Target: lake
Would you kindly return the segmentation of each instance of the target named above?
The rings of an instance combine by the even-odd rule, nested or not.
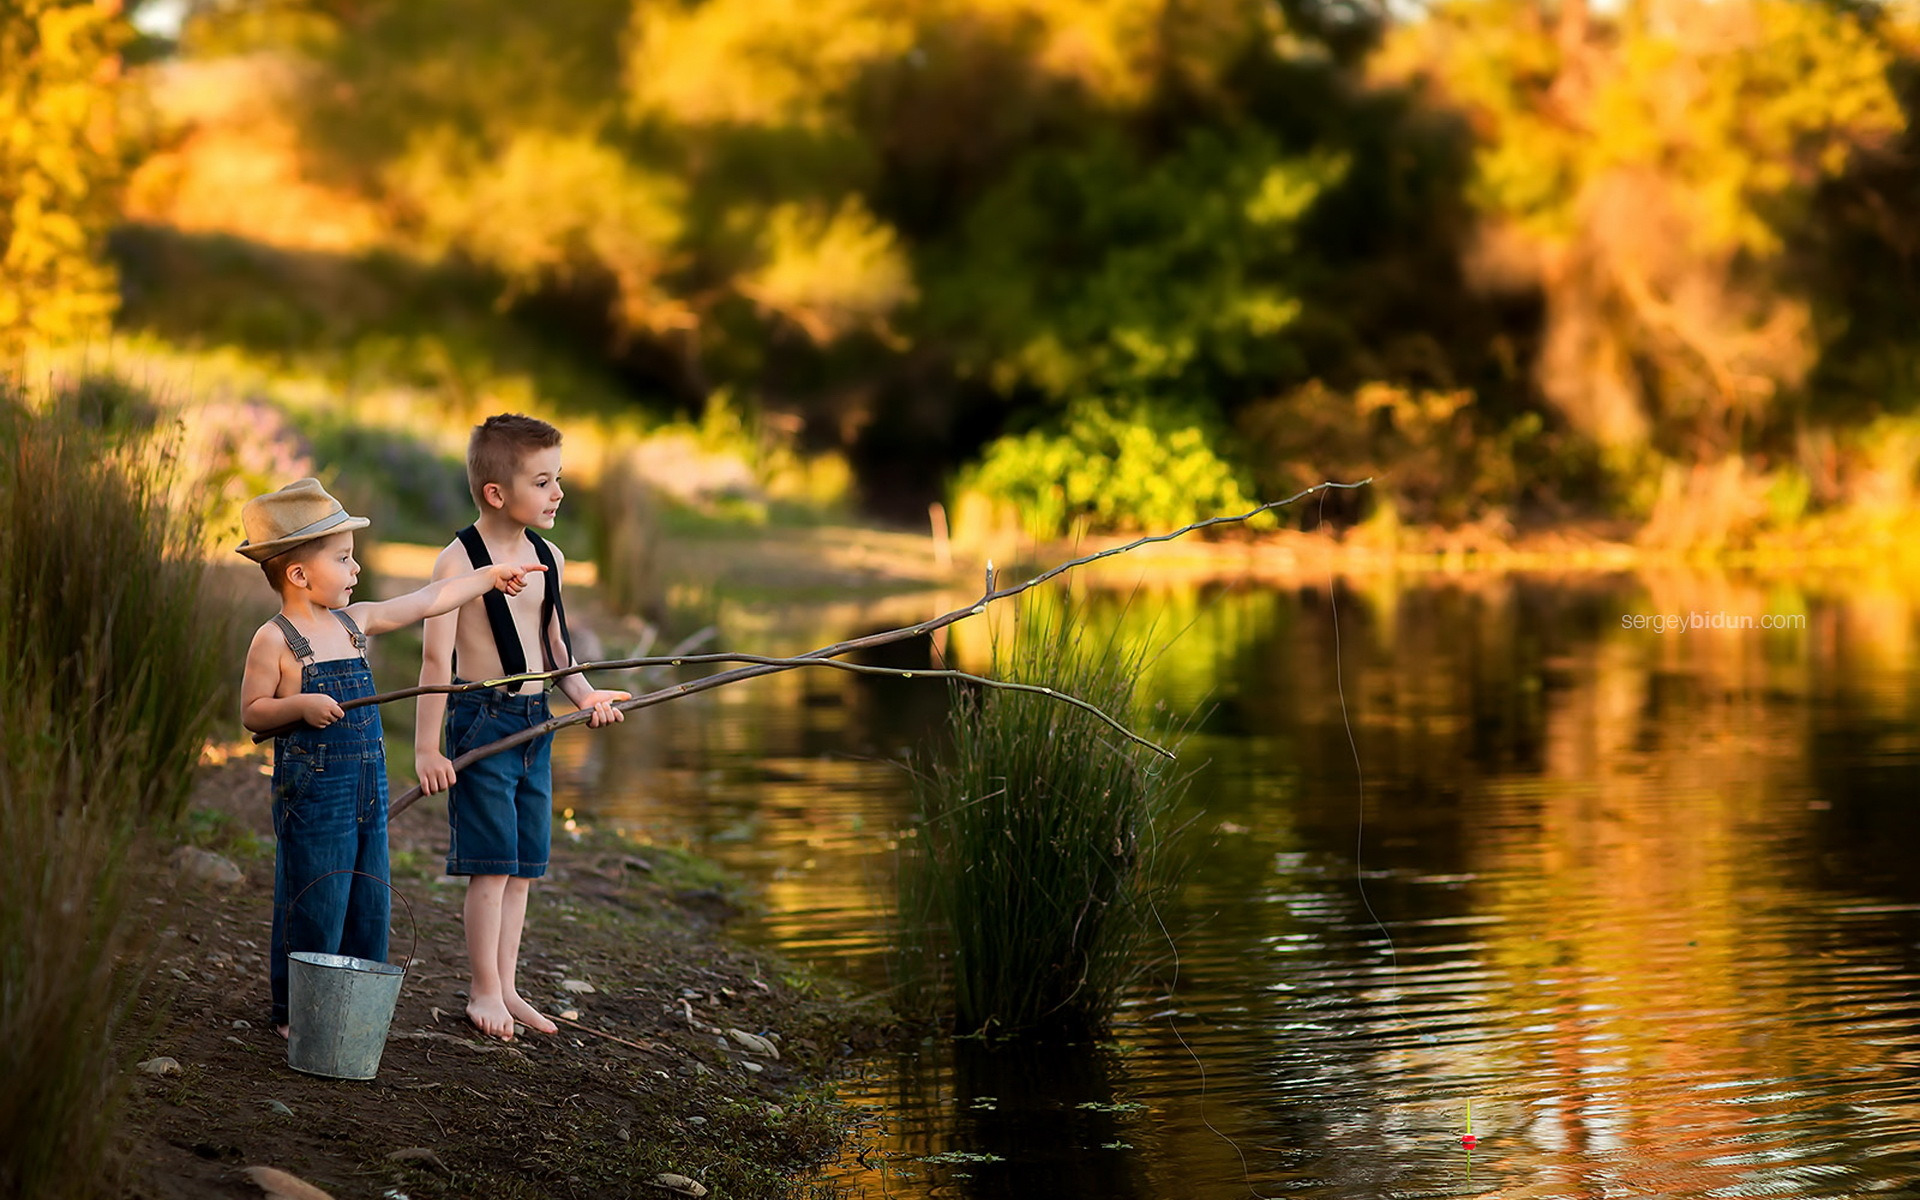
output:
[[[1182,810],[1189,864],[1149,943],[1149,978],[1127,997],[1108,1043],[996,1049],[942,1038],[855,1065],[839,1091],[864,1113],[860,1137],[828,1175],[854,1196],[1204,1198],[1920,1196],[1920,586],[1863,569],[1769,576],[1676,568],[1625,574],[1304,577],[1292,586],[1078,587],[1037,601],[1161,651],[1141,684],[1146,698],[1189,723],[1180,757],[1195,770]],[[749,682],[656,709],[555,756],[562,798],[579,819],[693,847],[753,880],[765,903],[743,932],[791,957],[884,990],[892,883],[911,804],[901,754],[936,734],[947,706],[944,686],[817,670]],[[966,604],[958,595],[896,600],[881,608],[723,607],[725,646],[789,654]],[[883,660],[983,669],[1010,605]]]

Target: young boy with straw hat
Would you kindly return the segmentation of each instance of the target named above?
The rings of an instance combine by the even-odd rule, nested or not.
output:
[[[241,514],[246,537],[238,551],[259,564],[282,601],[280,611],[254,634],[248,651],[241,688],[243,724],[253,733],[301,726],[274,739],[273,822],[277,840],[270,959],[271,1020],[283,1037],[288,1035],[287,952],[295,949],[385,961],[388,932],[387,784],[381,722],[377,705],[344,710],[341,702],[376,694],[365,656],[367,638],[450,611],[495,589],[516,595],[540,565],[489,566],[437,581],[393,600],[351,602],[360,567],[353,557],[353,532],[370,523],[347,513],[316,479],[306,478],[249,501]]]

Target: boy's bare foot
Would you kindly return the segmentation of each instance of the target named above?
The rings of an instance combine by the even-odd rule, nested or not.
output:
[[[552,1034],[557,1032],[557,1026],[548,1018],[536,1010],[515,991],[509,991],[505,999],[505,1005],[512,1018],[531,1029],[544,1034]]]
[[[280,1024],[275,1027],[278,1034],[284,1039],[290,1038],[290,1024]]]
[[[470,1023],[482,1034],[505,1041],[513,1040],[513,1019],[509,1014],[507,1007],[499,997],[475,997],[470,999],[466,1007],[466,1014]]]

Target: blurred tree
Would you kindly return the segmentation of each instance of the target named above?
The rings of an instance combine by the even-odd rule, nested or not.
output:
[[[117,0],[11,0],[0,6],[0,247],[0,365],[15,360],[29,344],[70,341],[106,333],[117,302],[115,275],[105,258],[105,238],[118,213],[116,190],[125,168],[117,120],[120,85],[119,51],[132,35]]]
[[[1645,445],[1689,458],[1710,457],[1738,448],[1782,392],[1799,386],[1817,351],[1806,296],[1793,289],[1783,250],[1805,228],[1816,187],[1844,172],[1858,150],[1897,136],[1905,119],[1888,84],[1889,53],[1856,13],[1838,6],[1794,0],[1640,0],[1601,20],[1580,0],[1460,0],[1401,30],[1386,62],[1387,74],[1424,76],[1436,96],[1465,107],[1481,140],[1474,197],[1487,218],[1472,265],[1494,287],[1538,287],[1546,299],[1544,341],[1534,369],[1542,392],[1573,426],[1604,447],[1629,455]]]
[[[1902,239],[1914,186],[1898,78],[1918,61],[1892,8],[1815,0],[1636,0],[1589,13],[1586,0],[1457,0],[1397,18],[1381,0],[585,0],[533,8],[507,0],[202,0],[182,42],[192,54],[278,56],[309,155],[390,224],[394,248],[499,281],[497,297],[687,405],[724,391],[858,454],[870,480],[889,472],[923,506],[943,472],[1008,437],[979,482],[1024,479],[1061,447],[1131,444],[1104,421],[1195,432],[1217,477],[1274,490],[1337,445],[1342,458],[1403,480],[1393,499],[1410,519],[1466,520],[1507,505],[1596,498],[1601,460],[1623,481],[1661,466],[1777,447],[1807,413],[1810,372],[1871,397],[1874,380],[1907,379],[1920,397],[1920,359],[1893,318],[1861,310],[1900,301],[1871,280],[1882,248]],[[1137,520],[1071,504],[1059,519]]]

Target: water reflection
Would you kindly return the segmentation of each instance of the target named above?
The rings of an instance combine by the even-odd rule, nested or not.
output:
[[[1640,1196],[1920,1194],[1920,877],[1910,866],[1920,788],[1920,674],[1913,579],[1707,575],[1677,569],[1632,577],[1369,579],[1268,588],[1078,593],[1075,611],[1099,633],[1172,642],[1144,684],[1169,713],[1203,712],[1185,752],[1202,767],[1189,800],[1196,863],[1168,911],[1153,983],[1130,1001],[1110,1048],[1052,1048],[1045,1059],[945,1044],[873,1064],[845,1092],[876,1109],[886,1133],[840,1173],[872,1196]],[[612,733],[570,771],[575,807],[716,853],[764,883],[767,907],[755,935],[883,986],[884,921],[906,789],[897,754],[937,729],[941,687],[794,672],[656,710]],[[892,622],[894,615],[833,614],[831,629],[782,616],[729,640],[790,653]],[[1637,615],[1791,616],[1801,628],[1651,630]],[[908,654],[979,668],[994,634],[982,620]],[[1459,1143],[1469,1101],[1480,1142],[1470,1169]],[[902,621],[952,607],[932,599]]]

